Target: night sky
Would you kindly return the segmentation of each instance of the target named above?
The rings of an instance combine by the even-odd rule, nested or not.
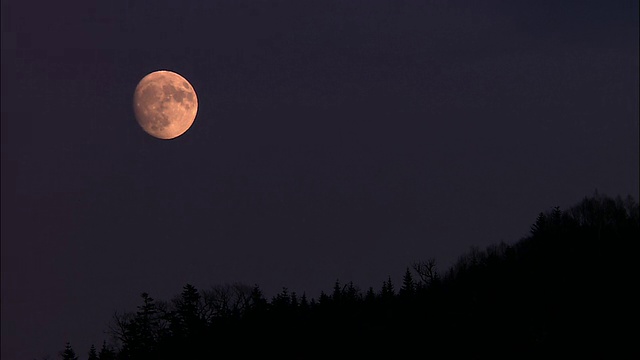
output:
[[[134,311],[144,290],[154,298],[168,300],[189,282],[201,290],[222,283],[258,284],[269,298],[284,287],[312,298],[331,289],[336,279],[378,289],[388,275],[398,282],[411,262],[434,257],[443,271],[472,246],[482,247],[502,241],[513,243],[527,234],[538,213],[557,205],[565,209],[597,190],[611,196],[639,196],[638,1],[416,1],[369,0],[67,1],[2,1],[1,147],[2,165],[1,288],[2,360],[31,359],[49,354],[55,358],[68,340],[83,360],[91,344],[101,345],[114,311]],[[147,135],[135,121],[132,104],[133,91],[142,76],[159,69],[173,70],[188,79],[197,92],[200,106],[195,123],[184,135],[172,140],[160,140]]]

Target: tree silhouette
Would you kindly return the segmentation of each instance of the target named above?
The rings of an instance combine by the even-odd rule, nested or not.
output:
[[[252,290],[249,297],[250,299],[249,304],[249,308],[251,312],[261,314],[265,312],[267,308],[267,301],[258,285],[255,285]]]
[[[303,292],[303,293],[300,300],[300,307],[302,311],[306,311],[308,310],[310,305],[306,296],[306,293]]]
[[[395,293],[394,287],[390,276],[388,276],[388,278],[385,282],[384,281],[382,286],[381,295],[382,299],[391,299],[394,297]]]
[[[366,293],[365,298],[365,302],[368,303],[372,303],[375,301],[376,297],[375,291],[374,291],[373,287],[369,287],[369,288]]]
[[[420,278],[420,287],[427,287],[438,281],[438,274],[436,268],[436,263],[435,259],[431,258],[429,260],[423,261],[414,262],[412,266],[414,271],[417,273]]]
[[[67,342],[65,346],[65,349],[61,352],[60,357],[61,355],[62,360],[78,360],[78,358],[70,343],[71,342]]]
[[[334,284],[333,291],[331,298],[334,303],[340,303],[342,298],[342,294],[343,290],[338,279],[337,279]]]
[[[196,288],[192,284],[188,284],[183,287],[181,295],[174,300],[175,311],[173,312],[173,316],[171,324],[171,329],[174,336],[185,339],[198,336],[204,329],[206,325],[206,321],[203,315],[202,297]],[[228,301],[226,296],[221,306],[226,316],[228,309]]]
[[[97,351],[94,345],[92,344],[89,351],[88,356],[88,360],[99,360],[98,356]]]
[[[99,360],[114,360],[116,359],[116,355],[114,351],[108,346],[104,340],[100,351],[98,355]]]
[[[403,277],[403,281],[402,286],[399,292],[399,296],[404,297],[408,297],[413,296],[414,293],[416,288],[414,282],[413,277],[408,267],[407,267],[405,273]]]
[[[542,211],[538,216],[535,222],[530,228],[531,234],[534,236],[541,235],[542,233],[545,229],[547,225],[547,218],[546,216]]]

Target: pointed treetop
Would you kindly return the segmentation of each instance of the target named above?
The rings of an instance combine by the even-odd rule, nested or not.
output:
[[[70,343],[71,342],[67,342],[65,346],[65,348],[61,353],[62,360],[78,360],[78,358]]]
[[[89,351],[88,356],[88,360],[96,360],[100,359],[98,357],[97,351],[94,345],[92,344]]]

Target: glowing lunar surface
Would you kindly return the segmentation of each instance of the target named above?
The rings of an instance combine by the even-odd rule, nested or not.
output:
[[[198,101],[195,91],[189,82],[179,74],[169,71],[162,70],[153,72],[145,76],[138,84],[135,90],[133,102],[135,116],[139,124],[145,132],[159,139],[173,139],[183,134],[190,128],[194,121],[198,110]]]

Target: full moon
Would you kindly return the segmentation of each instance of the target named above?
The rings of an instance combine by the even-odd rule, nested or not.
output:
[[[145,132],[159,139],[173,139],[183,134],[193,125],[198,109],[198,101],[195,91],[191,85],[185,78],[178,74],[170,71],[162,70],[150,73],[140,80],[134,92],[133,104],[135,116],[139,124]]]

